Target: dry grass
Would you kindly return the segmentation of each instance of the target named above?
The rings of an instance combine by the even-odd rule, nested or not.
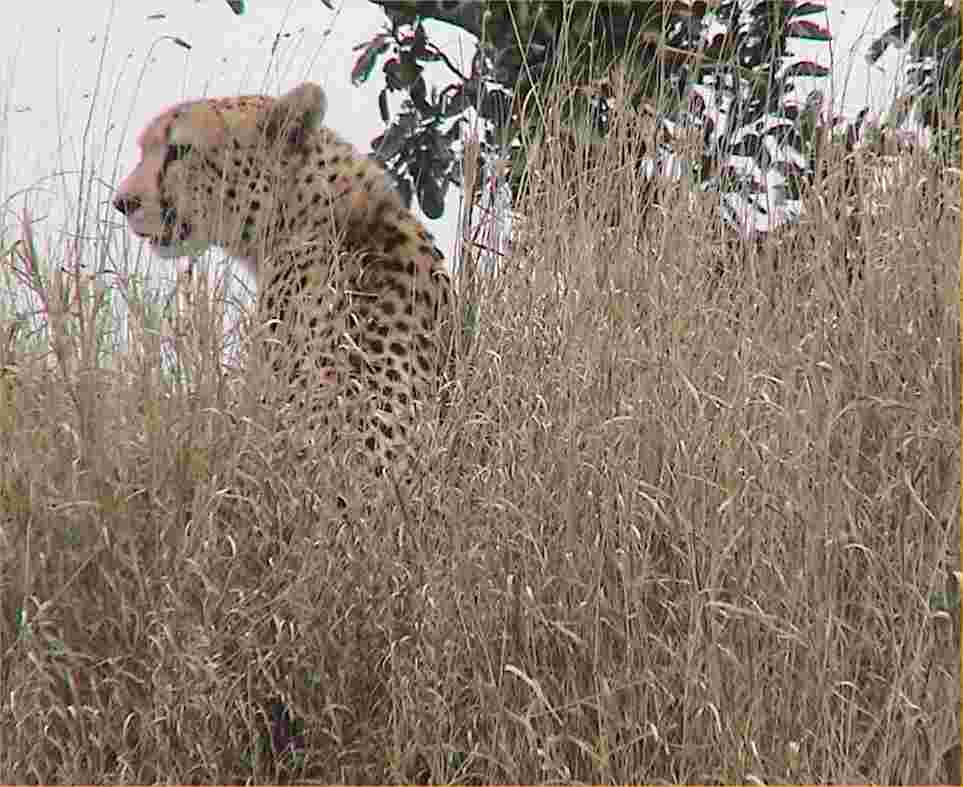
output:
[[[0,388],[0,782],[458,781],[463,782],[921,782],[946,778],[940,758],[959,738],[960,398],[958,181],[945,181],[941,217],[915,186],[922,161],[878,199],[885,207],[863,227],[864,276],[850,288],[838,257],[843,229],[813,196],[811,219],[792,239],[758,249],[724,244],[709,207],[666,185],[660,207],[643,215],[623,209],[613,230],[600,229],[614,199],[627,206],[643,185],[613,163],[560,172],[547,146],[526,204],[523,236],[497,278],[475,282],[482,327],[460,359],[452,412],[433,437],[416,497],[345,524],[318,513],[327,489],[344,475],[336,460],[324,478],[305,478],[270,438],[271,414],[237,401],[230,375],[221,371],[221,314],[204,291],[162,327],[133,296],[126,348],[98,356],[91,314],[53,362],[0,341],[0,366],[17,364]],[[269,715],[277,698],[290,708],[295,755],[270,752]],[[74,251],[95,267],[118,238],[106,231]],[[51,304],[64,281],[41,285]]]

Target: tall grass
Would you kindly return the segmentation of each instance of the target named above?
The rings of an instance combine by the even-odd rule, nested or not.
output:
[[[661,183],[659,205],[646,212],[630,209],[647,185],[620,162],[632,129],[615,130],[599,160],[540,148],[513,250],[494,275],[475,278],[471,296],[483,319],[459,359],[448,417],[434,426],[413,497],[386,501],[367,518],[344,521],[321,514],[328,490],[351,480],[335,455],[324,478],[306,477],[273,436],[273,418],[236,368],[225,369],[224,288],[181,278],[170,297],[130,285],[143,262],[104,215],[85,239],[44,251],[28,221],[2,245],[4,266],[40,305],[44,341],[24,342],[20,320],[0,350],[0,595],[0,780],[7,782],[208,782],[307,780],[363,782],[921,782],[947,778],[942,755],[959,740],[960,400],[958,173],[935,179],[924,197],[917,181],[931,164],[918,153],[887,187],[868,193],[859,243],[862,276],[849,285],[841,254],[847,228],[832,208],[843,196],[833,166],[808,199],[809,220],[790,236],[742,246],[726,242],[712,205],[690,199],[690,183]],[[120,273],[108,291],[83,278],[106,260]],[[109,297],[126,299],[123,322],[102,319]]]

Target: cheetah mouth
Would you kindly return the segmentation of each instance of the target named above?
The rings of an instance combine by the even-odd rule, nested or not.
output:
[[[159,236],[155,236],[152,240],[155,244],[166,245],[173,245],[174,241],[175,230],[178,230],[178,217],[175,209],[168,203],[162,201],[161,208],[161,217],[162,231]],[[178,240],[186,240],[187,226],[180,226],[178,233]]]
[[[185,244],[189,243],[192,230],[190,223],[179,221],[176,210],[172,206],[164,204],[161,208],[161,232],[145,232],[139,234],[148,241],[152,248],[159,253],[172,252]]]
[[[171,206],[162,204],[159,211],[159,220],[151,220],[148,211],[141,208],[128,214],[127,219],[128,226],[132,233],[143,240],[147,241],[153,246],[165,246],[172,245],[177,240],[184,240],[189,233],[189,227],[180,226],[176,212]]]
[[[157,233],[141,230],[132,229],[133,233],[139,238],[146,242],[155,250],[160,250],[174,246],[173,229],[165,226],[161,232]]]
[[[194,244],[192,240],[192,226],[187,222],[179,222],[174,215],[165,215],[159,231],[132,226],[131,230],[135,235],[148,243],[151,251],[161,258],[169,258],[202,253],[209,244]]]

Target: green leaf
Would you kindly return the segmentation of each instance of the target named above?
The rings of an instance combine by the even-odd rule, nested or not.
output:
[[[244,0],[226,0],[229,6],[233,12],[237,15],[242,15],[245,11],[245,5]]]
[[[400,65],[398,72],[399,77],[406,86],[412,86],[424,69],[416,63],[411,57],[404,57]]]
[[[26,617],[25,610],[21,607],[17,607],[15,614],[15,625],[18,637],[25,637],[31,635],[31,629]]]
[[[948,592],[946,593],[937,591],[930,594],[929,599],[929,606],[932,610],[951,612],[958,612],[960,605],[960,596],[958,592]]]
[[[466,304],[465,311],[463,329],[466,336],[473,339],[478,337],[480,333],[480,305],[475,303]]]

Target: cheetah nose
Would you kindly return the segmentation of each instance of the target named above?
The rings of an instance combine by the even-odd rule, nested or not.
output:
[[[129,215],[135,211],[140,207],[141,203],[140,199],[134,196],[128,196],[120,195],[114,199],[113,204],[115,209],[125,216]]]

